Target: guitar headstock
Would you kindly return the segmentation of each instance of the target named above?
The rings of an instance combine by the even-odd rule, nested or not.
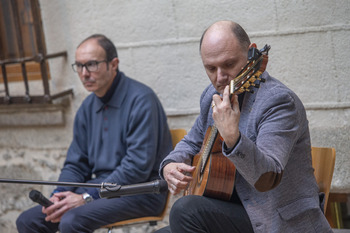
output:
[[[265,79],[260,78],[261,74],[265,71],[268,60],[268,52],[271,47],[266,44],[263,49],[259,51],[257,48],[253,47],[250,48],[248,54],[248,60],[246,65],[240,72],[230,83],[230,94],[238,94],[242,93],[246,91],[253,92],[251,87],[260,88],[260,82],[265,82]]]

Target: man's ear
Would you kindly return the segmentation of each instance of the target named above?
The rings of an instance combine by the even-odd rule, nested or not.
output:
[[[112,70],[117,70],[119,64],[119,60],[116,56],[115,58],[113,58],[111,62],[110,62]]]
[[[253,48],[251,47],[257,48],[257,45],[255,43],[251,43],[249,46],[249,48]]]

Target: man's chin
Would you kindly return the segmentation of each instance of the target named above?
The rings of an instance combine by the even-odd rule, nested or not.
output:
[[[85,89],[90,92],[94,92],[96,88],[95,89],[93,85],[84,85]]]
[[[217,92],[219,92],[221,94],[225,93],[224,92],[225,87],[220,87],[216,88]]]

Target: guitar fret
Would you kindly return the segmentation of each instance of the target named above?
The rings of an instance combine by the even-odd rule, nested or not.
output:
[[[203,174],[204,172],[205,167],[207,162],[213,146],[218,133],[218,129],[213,125],[211,130],[209,138],[208,143],[205,148],[203,154],[201,162],[201,165],[200,174]]]

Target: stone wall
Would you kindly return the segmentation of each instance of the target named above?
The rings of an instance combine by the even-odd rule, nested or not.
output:
[[[284,0],[280,1],[196,0],[187,1],[175,0],[145,0],[141,1],[103,0],[62,0],[58,1],[40,0],[41,11],[48,54],[67,50],[68,57],[51,59],[49,63],[51,76],[50,89],[53,94],[73,87],[74,95],[51,106],[37,108],[33,106],[0,106],[0,178],[52,180],[56,181],[72,136],[72,125],[75,113],[82,101],[88,94],[81,85],[77,76],[72,70],[70,64],[74,62],[74,51],[79,42],[93,33],[103,33],[112,39],[117,46],[120,60],[120,69],[128,75],[152,87],[160,99],[168,115],[170,127],[189,129],[199,111],[199,98],[202,91],[209,83],[201,63],[198,48],[199,39],[204,29],[217,20],[228,19],[240,23],[259,47],[270,44],[271,48],[267,70],[273,76],[279,79],[297,93],[305,105],[310,123],[312,142],[313,146],[335,147],[337,152],[336,166],[332,186],[332,192],[350,192],[349,126],[350,97],[348,80],[350,53],[350,2],[346,0],[329,1],[325,0],[296,1]],[[0,184],[0,232],[15,232],[15,220],[20,212],[33,205],[28,196],[29,190],[35,188],[48,195],[54,187],[11,184]],[[124,229],[124,232],[152,232],[154,228],[144,225],[133,229]],[[14,89],[19,90],[20,84],[11,84]]]

